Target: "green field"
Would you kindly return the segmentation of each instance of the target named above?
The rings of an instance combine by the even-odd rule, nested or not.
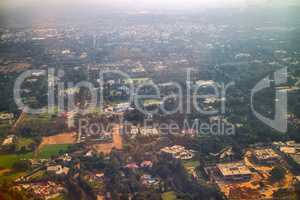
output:
[[[3,168],[11,168],[15,162],[16,162],[23,159],[28,159],[32,158],[32,153],[28,153],[24,154],[14,154],[0,155],[0,167]]]
[[[57,144],[53,145],[47,145],[41,148],[38,153],[37,158],[40,159],[47,159],[51,157],[52,156],[58,155],[60,151],[65,152],[66,152],[68,148],[71,145],[69,144]]]
[[[71,145],[67,144],[57,144],[55,145],[47,145],[41,148],[37,154],[36,158],[41,159],[47,159],[51,157],[52,156],[58,155],[60,151],[65,152],[68,148]],[[5,168],[11,168],[15,162],[16,162],[23,159],[30,159],[34,158],[34,154],[32,153],[27,153],[25,154],[14,154],[0,155],[0,167]]]
[[[182,165],[183,163],[183,165],[186,169],[191,168],[195,168],[199,166],[199,164],[200,166],[199,161],[194,160],[190,160],[188,161],[183,161]]]
[[[5,174],[0,176],[0,182],[1,184],[4,180],[8,181],[12,181],[17,179],[21,177],[26,175],[28,173],[24,172],[9,172],[11,173],[7,173]]]
[[[17,141],[17,150],[20,150],[22,147],[26,147],[24,148],[28,149],[30,144],[34,143],[33,139],[29,138],[19,138]]]

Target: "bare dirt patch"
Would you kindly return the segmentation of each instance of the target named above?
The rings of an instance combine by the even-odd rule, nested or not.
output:
[[[0,169],[0,175],[4,175],[3,174],[11,172],[11,169]]]
[[[19,73],[27,69],[31,68],[32,65],[28,63],[11,63],[9,64],[0,66],[0,73],[6,74],[13,73]]]
[[[113,142],[111,143],[99,144],[93,145],[93,146],[98,153],[100,153],[109,154],[112,150],[114,148],[119,150],[123,148],[122,138],[120,134],[120,130],[122,127],[123,126],[115,125],[113,128],[112,136]]]
[[[68,133],[64,133],[58,134],[53,136],[43,137],[42,142],[39,147],[40,149],[43,146],[47,145],[60,144],[72,144],[76,143],[77,137],[77,136],[76,132],[72,132]]]

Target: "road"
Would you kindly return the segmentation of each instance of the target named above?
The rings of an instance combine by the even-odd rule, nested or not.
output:
[[[93,145],[93,146],[98,153],[100,153],[109,154],[112,150],[114,148],[120,150],[123,148],[123,143],[121,133],[121,131],[120,131],[123,127],[123,126],[118,124],[114,124],[113,126],[112,133],[112,143],[97,144]]]
[[[25,119],[26,115],[26,113],[22,111],[22,112],[19,117],[10,130],[11,133],[14,133],[15,132],[17,127],[18,127],[19,123],[20,123]]]

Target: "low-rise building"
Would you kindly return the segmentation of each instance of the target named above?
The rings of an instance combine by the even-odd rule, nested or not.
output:
[[[47,172],[56,174],[57,175],[67,175],[69,171],[69,168],[61,165],[56,165],[52,166],[48,166],[47,168]]]
[[[68,154],[67,153],[63,155],[58,158],[58,160],[61,160],[65,162],[70,162],[72,159],[72,157]]]
[[[23,184],[15,187],[19,189],[25,190],[33,194],[40,199],[47,200],[56,198],[65,192],[65,188],[61,185],[50,181],[47,182],[37,183]]]
[[[154,128],[140,128],[140,131],[141,135],[147,136],[154,135],[158,135],[159,133],[158,129]]]
[[[236,181],[245,180],[249,180],[251,177],[252,172],[249,169],[243,162],[235,162],[237,163],[233,163],[219,164],[217,166],[217,170],[218,168],[219,172],[223,179],[227,180],[228,181]]]
[[[300,176],[295,176],[294,179],[296,183],[300,183]]]
[[[192,159],[194,156],[194,152],[191,150],[189,150],[182,146],[178,145],[175,145],[171,147],[167,147],[160,149],[161,153],[169,154],[170,155],[174,158],[184,160]]]
[[[130,104],[131,103],[121,103],[117,104],[114,108],[114,112],[124,112],[130,110],[132,110],[133,109]]]
[[[214,86],[216,84],[215,81],[211,80],[198,80],[197,82],[196,80],[196,85],[204,87],[207,86]]]
[[[286,141],[288,142],[274,143],[273,144],[287,159],[290,164],[295,168],[300,169],[300,144],[295,142],[296,141]]]
[[[139,165],[143,168],[152,168],[153,166],[153,165],[152,161],[144,161]]]
[[[283,146],[278,149],[285,154],[295,154],[296,153],[296,149],[293,147]]]
[[[147,127],[144,128],[144,127],[131,126],[130,128],[130,132],[129,132],[131,137],[133,137],[133,138],[140,134],[142,136],[154,136],[159,134],[159,130],[157,128]]]
[[[159,185],[160,181],[158,178],[155,178],[148,174],[145,174],[141,176],[141,180],[142,184],[149,187],[150,186],[155,186]]]
[[[139,130],[137,126],[131,126],[130,129],[130,135],[133,137],[137,136],[139,134]]]
[[[258,149],[253,151],[253,157],[256,163],[257,162],[259,164],[273,164],[279,161],[281,157],[272,149]]]
[[[132,170],[139,169],[139,166],[135,163],[130,163],[126,165],[125,168]]]
[[[195,129],[190,128],[188,129],[184,129],[180,132],[183,134],[187,136],[194,137],[197,135],[198,131]]]
[[[16,139],[16,136],[14,135],[8,135],[4,140],[2,143],[2,145],[10,145],[14,143]]]
[[[110,113],[113,112],[114,108],[111,106],[106,106],[108,107],[104,108],[104,112],[106,113]]]
[[[3,113],[1,114],[0,115],[0,120],[9,120],[14,118],[14,114],[12,113]]]

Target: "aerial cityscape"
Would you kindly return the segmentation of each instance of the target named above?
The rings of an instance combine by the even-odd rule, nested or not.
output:
[[[271,1],[241,0],[187,1],[113,0],[109,3],[102,0],[72,1],[3,0],[0,4],[0,200],[213,200],[300,200],[300,3],[296,1]]]

